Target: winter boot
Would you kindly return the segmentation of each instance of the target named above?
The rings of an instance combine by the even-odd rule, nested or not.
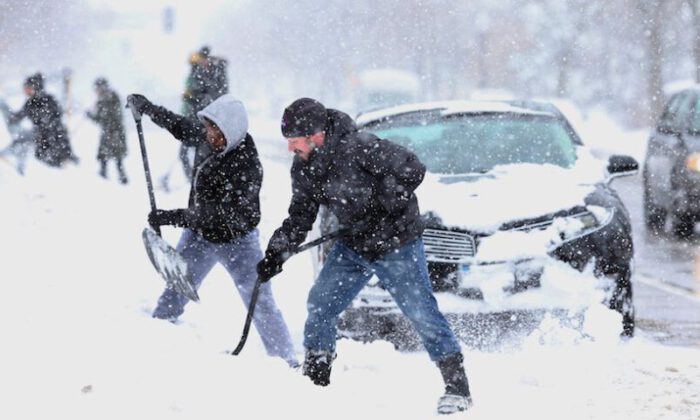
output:
[[[463,363],[463,357],[461,353],[456,353],[437,362],[439,368],[445,383],[445,394],[439,399],[437,409],[439,414],[450,414],[461,411],[466,411],[471,407],[472,403],[468,382]]]
[[[302,368],[302,374],[309,377],[315,385],[326,386],[330,384],[330,380],[331,366],[332,362],[335,357],[335,353],[327,351],[316,351],[307,349],[305,359]]]

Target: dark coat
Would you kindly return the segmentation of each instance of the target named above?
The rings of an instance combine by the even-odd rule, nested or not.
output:
[[[123,121],[122,108],[120,99],[116,92],[106,88],[99,96],[94,113],[88,113],[88,117],[101,126],[102,132],[97,157],[98,160],[105,160],[111,158],[122,159],[127,153],[126,136]]]
[[[341,228],[347,228],[339,240],[368,260],[373,261],[419,237],[422,233],[423,225],[414,191],[422,181],[425,173],[425,167],[412,152],[403,147],[368,133],[358,132],[352,119],[342,112],[329,109],[324,145],[316,150],[306,162],[295,156],[291,171],[293,194],[288,217],[273,235],[268,248],[276,252],[293,251],[305,238],[307,233],[312,227],[320,205],[324,205],[338,218]]]
[[[67,131],[62,121],[62,111],[60,106],[53,96],[42,91],[41,90],[27,100],[21,110],[11,115],[9,119],[11,124],[17,123],[26,117],[32,122],[35,128],[34,132],[35,154],[36,158],[52,166],[59,166],[73,156]]]
[[[238,146],[223,154],[212,152],[206,139],[206,127],[197,119],[176,114],[162,107],[154,106],[147,113],[157,125],[168,130],[174,137],[189,146],[196,147],[201,160],[195,164],[187,210],[183,212],[183,219],[178,225],[191,228],[213,243],[226,243],[236,238],[247,234],[257,227],[260,220],[260,206],[259,195],[263,175],[261,163],[252,137],[248,134]]]
[[[227,71],[227,61],[221,57],[209,56],[201,63],[193,65],[187,81],[187,89],[184,98],[190,112],[194,115],[216,99],[229,91]]]

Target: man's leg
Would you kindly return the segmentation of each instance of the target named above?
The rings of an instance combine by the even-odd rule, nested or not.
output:
[[[98,160],[100,167],[99,172],[99,176],[106,179],[107,177],[107,163],[105,158],[101,156]]]
[[[177,251],[187,263],[195,288],[198,288],[205,277],[213,267],[216,261],[212,244],[190,230],[185,228],[181,237],[177,247]],[[174,290],[167,287],[159,298],[157,306],[153,313],[153,317],[167,320],[174,321],[184,312],[184,306],[188,303],[188,299],[179,294]]]
[[[17,170],[20,174],[24,175],[24,171],[26,163],[26,159],[33,140],[33,135],[34,135],[32,130],[20,130],[11,145],[11,149],[15,155],[16,159],[16,166]]]
[[[122,158],[120,157],[116,157],[115,159],[120,183],[124,184],[128,184],[128,179],[125,172],[123,165]]]
[[[294,366],[298,365],[291,337],[286,324],[273,296],[269,281],[261,286],[253,318],[256,327],[262,340],[268,355],[282,358]],[[258,229],[241,238],[238,238],[229,244],[218,245],[218,259],[228,271],[234,281],[246,308],[248,307],[257,278],[256,265],[263,257],[259,242]]]
[[[438,366],[445,382],[445,394],[438,403],[438,411],[443,414],[467,410],[471,404],[471,397],[463,363],[463,358],[459,344],[446,319],[440,312],[431,287],[422,240],[419,239],[375,261],[372,265],[385,288],[389,291],[399,307],[415,328],[431,358]]]
[[[367,262],[354,252],[338,241],[330,250],[323,267],[314,285],[310,291],[307,302],[308,317],[305,324],[304,337],[304,345],[306,349],[306,359],[304,365],[304,375],[309,376],[316,385],[327,386],[330,382],[330,370],[332,361],[335,355],[336,335],[336,326],[339,316],[371,278],[372,274]]]
[[[333,352],[335,348],[336,336],[336,326],[339,316],[358,294],[372,276],[372,272],[361,257],[338,241],[333,247],[329,253],[319,275],[309,293],[307,304],[308,316],[305,324],[304,345],[307,349]]]
[[[461,351],[459,344],[447,321],[439,310],[430,282],[422,241],[416,240],[372,263],[381,282],[389,292],[401,310],[411,322],[422,341],[432,360],[437,361],[445,357]]]

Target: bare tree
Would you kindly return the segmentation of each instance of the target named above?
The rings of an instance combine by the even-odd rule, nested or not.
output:
[[[663,56],[662,39],[663,23],[662,19],[663,13],[663,1],[657,0],[642,0],[637,3],[637,8],[641,17],[641,22],[644,28],[644,34],[647,44],[647,53],[646,62],[644,66],[647,72],[647,119],[652,122],[659,113],[664,102],[662,70],[663,72]]]
[[[695,81],[700,83],[700,2],[697,0],[686,0],[689,6],[692,14],[693,40],[692,48],[694,61],[695,73]]]

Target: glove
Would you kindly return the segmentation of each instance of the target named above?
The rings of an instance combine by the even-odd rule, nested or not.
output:
[[[140,94],[130,94],[127,98],[127,108],[131,108],[136,111],[140,114],[148,114],[153,107],[153,104],[144,96]]]
[[[283,255],[273,251],[267,250],[265,256],[257,265],[257,272],[261,281],[261,282],[265,283],[278,274],[282,271],[282,266],[285,261]]]
[[[186,227],[187,223],[185,211],[184,209],[170,210],[165,210],[155,209],[150,212],[148,216],[148,223],[155,231],[159,226],[166,225],[172,225],[182,227]]]

